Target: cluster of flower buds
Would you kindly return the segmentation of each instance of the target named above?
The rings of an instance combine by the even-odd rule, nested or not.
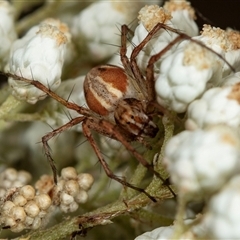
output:
[[[25,185],[29,183],[31,180],[31,175],[27,172],[22,170],[18,171],[16,169],[12,168],[8,168],[1,172],[0,175],[0,198],[4,197],[7,191],[7,189],[16,187],[20,187]]]
[[[78,174],[75,169],[71,167],[62,169],[62,173],[58,180],[58,185],[54,184],[52,176],[44,175],[37,182],[34,189],[31,185],[26,185],[22,184],[23,180],[27,181],[21,170],[19,175],[22,181],[20,185],[18,180],[18,187],[12,187],[16,185],[14,181],[5,189],[5,194],[1,199],[0,212],[1,210],[0,223],[4,228],[8,228],[14,232],[19,232],[25,229],[36,229],[47,224],[49,219],[54,213],[56,209],[60,208],[64,213],[77,211],[79,204],[85,203],[89,197],[87,192],[91,187],[93,183],[93,177],[89,174],[84,173]],[[17,175],[14,169],[7,169],[1,176],[8,175],[11,177]],[[26,172],[23,173],[29,177]]]
[[[59,86],[61,82],[61,75],[66,49],[66,45],[69,39],[65,33],[61,29],[61,23],[56,23],[51,20],[42,23],[38,26],[31,29],[29,31],[24,37],[15,41],[11,49],[10,58],[11,59],[6,69],[8,71],[22,77],[30,79],[37,79],[45,85],[50,87],[52,90],[56,90]],[[25,100],[28,102],[33,104],[40,100],[45,98],[46,94],[32,86],[16,80],[9,78],[9,83],[13,90],[14,95],[21,100]]]
[[[35,189],[30,185],[26,185],[18,188],[11,188],[6,194],[2,201],[1,208],[1,212],[0,221],[1,225],[5,228],[10,228],[14,232],[19,232],[25,229],[36,229],[43,225],[43,221],[44,221],[50,207],[52,203],[51,199],[48,194],[40,194],[36,195]]]
[[[118,26],[132,21],[137,15],[138,10],[149,2],[145,0],[143,1],[125,1],[124,3],[116,1],[98,1],[92,4],[77,15],[73,19],[71,26],[71,30],[75,39],[78,44],[80,48],[85,47],[95,61],[99,61],[107,58],[112,56],[116,51],[116,47],[113,45],[121,43],[119,41],[118,31],[116,33],[116,22]],[[161,1],[155,0],[150,2],[153,4],[157,4]],[[108,13],[106,18],[106,12]]]
[[[36,184],[36,188],[39,193],[48,193],[51,197],[53,201],[53,205],[59,206],[62,211],[66,213],[69,212],[73,212],[77,210],[80,204],[82,204],[86,202],[88,198],[88,194],[87,192],[91,187],[93,183],[93,177],[89,174],[85,173],[77,174],[76,170],[72,167],[69,167],[62,169],[61,175],[58,179],[58,183],[55,187],[52,177],[44,174]]]

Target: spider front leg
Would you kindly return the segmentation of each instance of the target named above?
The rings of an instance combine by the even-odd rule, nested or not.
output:
[[[94,114],[90,109],[82,107],[70,101],[63,98],[57,94],[48,87],[47,87],[43,84],[40,82],[36,80],[28,79],[23,76],[19,76],[15,74],[8,72],[10,73],[5,73],[0,71],[0,75],[1,74],[5,76],[10,77],[17,81],[21,81],[27,83],[25,84],[30,84],[34,86],[38,89],[39,89],[45,93],[50,97],[54,99],[61,104],[67,108],[75,111],[81,115],[88,116],[92,116],[90,115]]]
[[[95,121],[93,120],[95,119],[85,118],[87,119],[83,121],[82,126],[83,132],[85,136],[88,140],[95,152],[107,176],[112,179],[127,187],[131,188],[142,193],[143,193],[150,199],[154,202],[157,200],[143,189],[135,186],[131,184],[119,177],[113,174],[108,165],[104,159],[99,148],[98,148],[97,144],[92,136],[91,130],[95,130],[99,132],[99,130],[101,124]],[[106,130],[102,129],[100,131],[104,131]]]
[[[53,159],[50,152],[50,148],[48,144],[48,141],[55,136],[68,129],[82,122],[86,117],[82,116],[81,117],[77,117],[69,121],[69,122],[58,128],[53,130],[54,131],[50,132],[49,133],[42,137],[42,141],[44,149],[46,155],[50,165],[52,169],[54,181],[56,185],[57,183],[57,170]]]
[[[131,31],[128,27],[127,25],[122,25],[121,30],[121,42],[120,55],[121,61],[123,65],[125,71],[128,76],[132,79],[132,83],[135,87],[136,89],[140,91],[143,96],[144,99],[147,99],[147,95],[146,95],[144,78],[142,74],[137,65],[138,64],[132,64],[132,61],[129,61],[129,59],[126,54],[127,54],[127,41],[129,41],[128,37],[127,39],[127,34]]]
[[[149,86],[149,92],[150,94],[154,92],[154,96],[155,96],[154,83],[154,63],[156,62],[168,51],[176,44],[180,41],[183,40],[188,40],[208,50],[218,56],[222,61],[226,63],[233,72],[235,72],[234,68],[231,65],[223,56],[201,42],[197,40],[194,39],[186,34],[181,32],[178,30],[168,26],[162,23],[158,23],[149,33],[145,39],[144,38],[143,42],[154,33],[161,28],[167,31],[169,31],[178,34],[178,36],[174,39],[164,48],[159,52],[151,57],[149,60],[146,70],[146,82]],[[136,53],[132,54],[132,56],[135,56],[140,52],[135,48],[133,52],[136,50]]]
[[[121,60],[123,64],[124,68],[127,72],[137,83],[145,99],[149,101],[155,100],[155,96],[154,81],[153,69],[152,68],[152,74],[148,75],[147,79],[146,80],[142,73],[137,64],[137,63],[136,59],[138,55],[149,42],[161,28],[165,25],[160,23],[156,25],[138,45],[134,47],[129,60],[127,56],[126,55],[127,50],[126,46],[127,38],[127,33],[130,31],[127,25],[122,25],[121,46],[120,52]],[[178,33],[178,30],[174,29],[170,29],[176,33]],[[181,36],[181,40],[183,38],[182,34]],[[151,73],[149,70],[148,73]]]

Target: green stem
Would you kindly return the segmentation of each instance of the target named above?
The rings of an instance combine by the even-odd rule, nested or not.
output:
[[[55,226],[48,229],[35,231],[36,232],[31,232],[22,237],[27,239],[36,240],[44,239],[48,240],[65,239],[70,236],[73,232],[78,231],[81,229],[86,229],[91,228],[98,225],[104,225],[112,223],[111,220],[116,217],[141,208],[145,206],[149,203],[149,199],[145,195],[137,199],[132,199],[125,202],[121,201],[118,201],[81,216],[75,217],[70,220],[66,220]]]
[[[17,122],[15,121],[23,122],[27,122],[41,120],[43,119],[39,113],[34,113],[30,114],[26,113],[19,113],[19,111],[20,111],[26,107],[27,105],[24,101],[20,101],[13,96],[11,95],[9,95],[5,100],[0,107],[0,130],[2,130],[9,126],[9,122]]]
[[[129,182],[131,184],[135,186],[139,186],[147,171],[147,168],[142,165],[143,164],[138,164],[138,165],[135,171],[134,172],[133,176]],[[129,188],[126,189],[124,188],[121,194],[121,198],[124,199],[129,199],[135,196],[136,196],[137,192],[136,190]]]
[[[135,220],[139,220],[148,224],[150,224],[154,223],[154,225],[163,226],[168,226],[174,223],[172,218],[168,218],[161,216],[158,214],[157,213],[148,211],[144,209],[139,209],[141,210],[136,211],[131,214],[131,217],[137,219]]]
[[[172,238],[173,239],[179,239],[181,236],[188,228],[184,223],[184,219],[186,207],[186,199],[183,194],[179,194],[178,199],[178,208],[176,216],[174,232]]]
[[[41,115],[42,114],[36,113],[29,114],[27,113],[17,113],[15,114],[8,114],[6,117],[6,115],[2,117],[2,120],[10,122],[12,121],[19,122],[25,122],[38,121],[43,119]]]
[[[158,157],[156,168],[156,170],[162,172],[162,161],[164,157],[165,151],[166,146],[168,142],[172,137],[174,132],[174,122],[172,118],[173,117],[169,117],[166,115],[164,115],[162,119],[162,121],[164,128],[164,139],[159,156]]]
[[[11,95],[8,96],[8,97],[2,105],[1,104],[0,111],[0,119],[2,119],[11,112],[15,110],[24,103],[18,100],[14,97]]]

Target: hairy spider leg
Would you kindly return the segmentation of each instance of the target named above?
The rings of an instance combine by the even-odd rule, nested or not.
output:
[[[50,152],[50,148],[48,144],[48,141],[52,138],[64,131],[84,121],[86,118],[85,116],[81,116],[70,120],[69,122],[56,129],[55,129],[44,136],[42,137],[42,141],[45,153],[51,167],[55,184],[57,184],[57,169],[54,161],[52,157]]]
[[[39,89],[58,102],[66,107],[66,108],[71,109],[75,111],[81,115],[88,116],[96,115],[94,112],[87,108],[80,106],[61,97],[50,89],[50,88],[47,87],[40,82],[36,80],[33,80],[22,77],[24,76],[19,76],[15,74],[9,73],[4,73],[0,71],[0,74],[5,75],[5,76],[14,78],[15,80],[22,81],[24,82],[32,85]]]
[[[130,73],[130,74],[138,84],[145,98],[149,101],[155,100],[154,79],[153,73],[153,69],[149,70],[152,71],[151,78],[150,77],[145,79],[137,64],[137,60],[136,59],[138,55],[143,49],[147,44],[155,35],[162,27],[163,26],[157,24],[147,35],[138,45],[134,47],[130,56],[130,59],[126,56],[127,50],[126,44],[127,40],[127,35],[130,30],[127,25],[122,25],[121,47],[120,52],[120,56],[125,70],[126,68]],[[173,29],[175,33],[179,33],[177,29]],[[171,45],[169,49],[173,46]]]
[[[93,130],[94,130],[99,133],[99,132],[104,134],[104,132],[107,132],[109,137],[117,140],[123,144],[129,152],[131,152],[136,159],[145,167],[147,168],[154,174],[164,183],[165,183],[165,179],[157,172],[154,169],[152,165],[148,163],[144,157],[136,151],[136,150],[126,139],[121,132],[117,125],[115,125],[110,122],[105,120],[106,119],[100,119],[102,120],[92,118],[88,118],[83,122],[84,126],[86,121],[87,125],[87,128]],[[173,196],[177,196],[176,195],[170,186],[166,185],[166,186],[173,195]],[[135,190],[139,190],[140,189],[134,186],[133,187],[129,186]],[[101,162],[103,158],[101,155],[101,159],[99,158],[100,162]],[[142,188],[139,192],[145,192]],[[98,149],[99,153],[95,153],[99,156],[100,152]],[[130,185],[122,184],[128,186]],[[96,143],[94,149],[96,146],[97,148]],[[107,175],[109,174],[106,171]]]
[[[96,122],[95,119],[89,118],[87,118],[82,124],[83,133],[88,140],[95,152],[98,158],[98,159],[102,166],[107,176],[112,179],[118,182],[124,186],[128,187],[145,194],[146,196],[154,202],[157,200],[143,189],[135,186],[126,181],[119,177],[114,174],[110,169],[108,165],[103,157],[99,148],[92,135],[91,130],[94,130],[98,132],[101,131],[105,130],[103,129],[98,129],[102,127],[100,127],[99,122]],[[118,133],[115,133],[115,135],[118,135]],[[106,121],[105,123],[110,123]]]
[[[200,41],[194,39],[186,34],[183,33],[178,30],[168,26],[162,23],[158,23],[153,29],[160,30],[161,28],[178,34],[180,36],[178,36],[173,40],[163,49],[158,53],[150,57],[146,70],[147,72],[146,76],[147,82],[150,81],[153,77],[153,72],[154,74],[153,67],[155,62],[157,61],[169,50],[177,43],[182,40],[188,40],[199,45],[208,50],[217,56],[224,62],[225,62],[232,71],[235,72],[235,70],[231,64],[220,54],[215,51]]]

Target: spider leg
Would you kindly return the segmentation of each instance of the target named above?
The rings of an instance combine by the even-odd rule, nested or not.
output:
[[[151,80],[150,78],[146,79],[149,81],[146,81],[137,64],[136,58],[139,53],[144,47],[155,35],[158,31],[162,28],[163,24],[157,24],[138,45],[134,48],[132,52],[129,60],[126,55],[127,50],[126,46],[127,36],[126,38],[128,31],[129,33],[129,27],[128,29],[127,25],[122,25],[121,46],[120,52],[121,60],[125,69],[129,72],[130,72],[133,77],[137,82],[141,91],[143,94],[145,99],[151,100],[155,99],[154,82],[154,76],[152,76]],[[178,30],[174,29],[174,32],[178,33]]]
[[[128,74],[132,77],[131,74],[132,76],[132,71],[130,67],[130,63],[128,58],[126,54],[127,52],[127,39],[128,41],[127,35],[130,30],[127,25],[125,25],[125,24],[121,26],[121,40],[120,55],[121,61],[125,70],[126,70]]]
[[[193,38],[189,36],[188,35],[183,33],[176,29],[170,27],[164,24],[160,23],[158,23],[159,27],[176,33],[183,39],[189,40],[199,45],[200,46],[201,46],[213,53],[217,56],[224,62],[225,62],[232,71],[235,72],[235,70],[233,66],[219,53],[218,53],[214,50],[211,48],[207,46],[203,43],[202,42],[195,39],[191,39]]]
[[[98,119],[96,120],[92,118],[89,118],[85,121],[87,121],[88,128],[89,128],[105,135],[106,132],[108,137],[109,137],[117,140],[123,144],[129,152],[131,152],[136,159],[145,167],[147,168],[154,174],[167,186],[169,190],[173,195],[175,197],[176,195],[173,190],[169,186],[165,184],[167,182],[166,181],[159,173],[155,171],[152,165],[148,163],[144,157],[136,151],[134,147],[130,144],[125,135],[123,135],[118,127],[110,122],[103,119],[99,120]]]
[[[143,40],[144,43],[145,39],[147,39],[150,34],[152,35],[152,31],[154,30],[153,34],[157,33],[155,32],[162,28],[175,33],[179,35],[173,40],[164,48],[158,53],[150,57],[148,64],[146,68],[146,80],[148,96],[152,96],[152,99],[149,100],[155,100],[154,78],[154,71],[153,66],[154,68],[154,63],[157,61],[169,50],[177,43],[183,39],[191,41],[203,47],[216,55],[227,64],[232,71],[235,72],[234,68],[230,65],[222,55],[214,51],[214,50],[207,46],[203,43],[199,41],[194,39],[186,34],[183,33],[178,30],[161,23],[158,23],[149,33],[147,37]],[[134,56],[139,53],[139,49],[138,49],[134,48],[133,53],[136,49],[136,53],[132,54]]]
[[[142,74],[138,68],[137,64],[132,64],[132,61],[128,59],[127,54],[126,56],[127,50],[127,35],[130,30],[127,25],[122,25],[121,30],[121,42],[120,55],[121,61],[126,72],[130,77],[131,78],[135,80],[131,82],[134,84],[136,82],[141,93],[143,94],[145,100],[146,99],[147,99],[145,88],[144,78]],[[138,47],[138,46],[134,48],[134,49]]]
[[[53,174],[53,176],[55,184],[57,184],[57,170],[53,159],[50,152],[50,148],[48,144],[48,141],[55,136],[68,129],[80,123],[87,117],[83,116],[80,116],[82,117],[77,117],[73,119],[72,119],[67,123],[60,127],[56,129],[42,137],[42,141],[44,149],[46,155],[52,170]]]
[[[22,77],[24,76],[20,76],[10,73],[4,73],[0,72],[2,74],[6,76],[11,77],[16,80],[25,82],[26,83],[30,84],[41,90],[49,96],[56,100],[58,102],[66,107],[66,108],[71,109],[77,112],[82,115],[87,116],[95,115],[94,114],[91,110],[80,106],[61,97],[57,94],[44,85],[40,82],[36,80],[32,80]]]
[[[127,187],[131,188],[142,193],[143,193],[150,199],[154,202],[156,202],[156,199],[153,197],[143,189],[135,186],[131,184],[119,177],[113,174],[108,165],[104,159],[99,148],[96,143],[93,137],[92,136],[91,130],[97,130],[99,129],[98,125],[94,125],[98,122],[91,121],[94,119],[86,119],[82,124],[83,133],[88,140],[95,152],[107,176],[112,179]]]
[[[150,101],[154,101],[156,99],[156,95],[154,85],[155,84],[154,79],[154,63],[158,60],[169,50],[177,43],[182,39],[183,39],[183,35],[179,35],[164,48],[158,53],[150,57],[148,64],[146,68],[146,84],[148,96],[151,97]]]

